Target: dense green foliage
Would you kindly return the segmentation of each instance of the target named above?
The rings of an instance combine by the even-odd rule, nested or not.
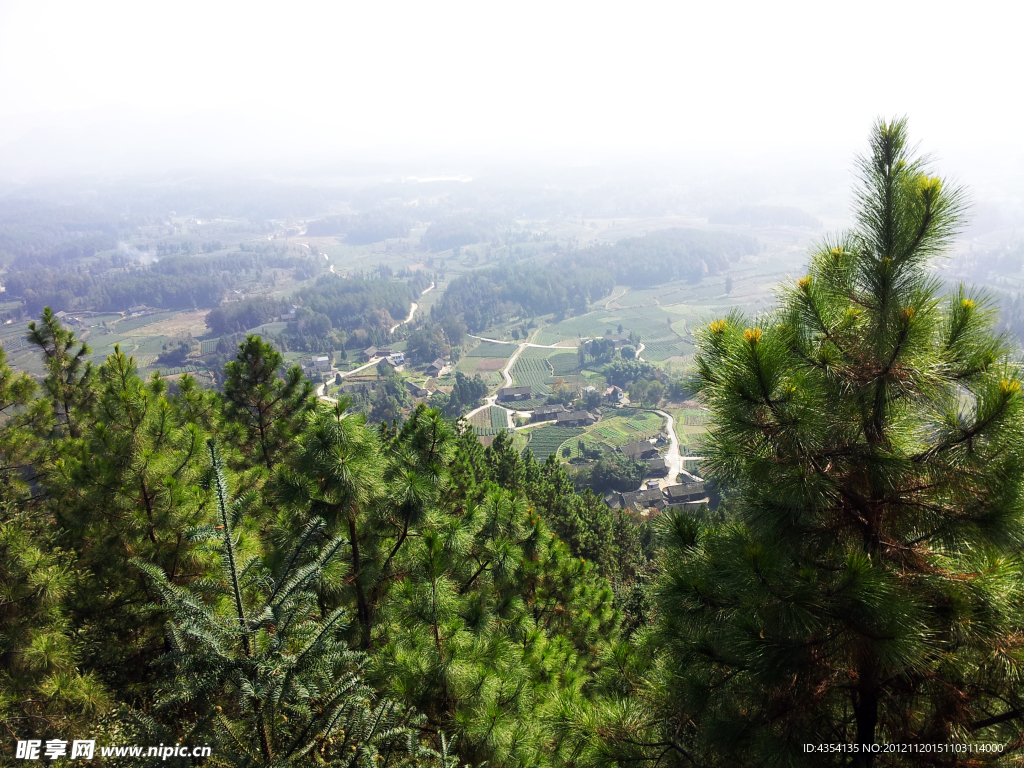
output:
[[[414,222],[406,215],[383,210],[375,210],[353,215],[342,215],[324,218],[309,222],[306,228],[306,236],[317,237],[337,235],[342,236],[347,244],[358,245],[373,243],[388,239],[409,237],[411,227]]]
[[[496,767],[1015,765],[1024,751],[1024,405],[1020,369],[985,297],[960,288],[944,298],[925,268],[958,227],[961,198],[909,154],[902,122],[878,125],[862,173],[855,230],[817,249],[805,277],[787,287],[777,308],[754,319],[732,314],[700,330],[692,389],[711,411],[705,467],[729,492],[718,515],[669,508],[651,521],[610,508],[551,455],[563,443],[582,451],[581,430],[540,427],[524,452],[520,436],[503,429],[486,449],[458,413],[487,394],[483,379],[458,375],[448,411],[410,405],[401,380],[391,372],[366,401],[317,401],[299,369],[283,370],[281,353],[257,335],[241,338],[218,391],[202,389],[186,374],[171,387],[157,375],[145,380],[120,347],[93,369],[87,349],[47,308],[28,334],[46,365],[41,385],[11,371],[0,350],[0,718],[9,739],[95,737],[100,744],[210,744],[207,766]],[[416,294],[407,282],[330,279],[313,287],[302,307],[352,291],[351,312],[365,316]],[[612,357],[606,374],[641,399],[658,399],[666,384],[649,363]],[[635,465],[604,457],[590,472],[589,483],[602,490],[636,488]],[[999,744],[1001,752],[911,751],[875,756],[865,745],[962,745]],[[416,345],[452,340],[461,326],[437,324]],[[806,751],[805,744],[858,744],[856,753]],[[514,287],[479,276],[499,294]]]
[[[96,371],[53,364],[39,399],[33,383],[0,363],[0,406],[13,414],[0,427],[0,456],[11,469],[0,500],[0,560],[3,714],[11,734],[21,738],[95,734],[110,741],[201,741],[214,746],[214,765],[303,765],[312,757],[331,765],[427,764],[447,768],[455,761],[515,766],[558,760],[561,747],[546,725],[560,700],[585,699],[599,649],[614,640],[619,620],[609,578],[620,581],[646,557],[637,541],[596,497],[579,497],[557,463],[542,467],[502,442],[485,452],[475,435],[421,406],[400,426],[371,430],[347,404],[316,404],[296,368],[282,373],[281,355],[259,337],[249,336],[226,368],[223,394],[202,390],[186,375],[171,394],[161,378],[140,379],[133,359],[117,349]],[[35,331],[42,354],[71,361],[80,345],[49,312]],[[466,398],[476,401],[487,391],[481,381],[462,377]]]
[[[449,284],[441,301],[432,307],[431,316],[438,320],[461,316],[470,331],[476,333],[502,318],[524,314],[528,316],[555,313],[563,317],[571,310],[584,313],[590,301],[609,294],[616,283],[609,273],[583,265],[570,268],[547,266],[514,265],[474,272],[458,277]]]
[[[168,309],[215,308],[232,289],[252,280],[260,280],[273,269],[288,270],[299,280],[308,279],[324,267],[321,260],[287,254],[283,251],[270,250],[261,252],[238,252],[215,255],[169,255],[149,266],[125,265],[123,257],[118,267],[113,260],[102,260],[85,269],[80,266],[74,270],[35,266],[5,274],[5,284],[8,292],[23,299],[27,311],[37,315],[45,305],[65,310],[122,311],[139,304]]]
[[[508,224],[491,216],[456,215],[444,218],[434,222],[428,227],[423,237],[424,244],[434,251],[444,251],[478,243],[495,237],[499,230],[508,228]]]
[[[960,222],[961,196],[910,155],[903,122],[877,125],[869,155],[861,161],[856,228],[814,252],[808,274],[787,289],[781,307],[754,320],[737,314],[713,322],[700,333],[696,386],[713,416],[705,449],[711,473],[730,488],[730,521],[710,524],[680,513],[664,517],[665,549],[654,595],[658,620],[639,644],[631,678],[610,695],[607,705],[573,723],[584,749],[605,759],[663,759],[679,765],[889,765],[1016,764],[1020,755],[909,752],[876,755],[865,744],[997,744],[1017,753],[1024,714],[1024,563],[1024,411],[1020,375],[1006,342],[992,331],[993,314],[983,298],[962,288],[943,298],[925,267],[948,242]],[[807,743],[861,745],[856,753],[804,751]],[[596,739],[580,730],[582,722],[613,739]]]
[[[655,286],[675,280],[700,281],[705,274],[717,274],[726,270],[730,261],[758,250],[757,242],[753,238],[734,234],[684,229],[665,229],[639,237],[624,239],[612,245],[601,245],[579,250],[562,257],[558,262],[566,267],[582,267],[605,271],[616,285],[639,287]]]
[[[358,277],[347,279],[331,274],[321,275],[313,285],[305,287],[287,300],[254,297],[220,305],[207,314],[206,322],[213,332],[219,334],[242,332],[276,320],[289,312],[293,303],[301,304],[293,318],[297,326],[289,330],[296,337],[326,337],[334,328],[350,332],[370,330],[384,332],[407,316],[411,304],[422,291],[430,285],[430,279],[421,273],[415,273],[409,281]]]

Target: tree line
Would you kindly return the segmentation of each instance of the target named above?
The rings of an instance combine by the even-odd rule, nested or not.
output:
[[[253,280],[262,281],[266,272],[276,269],[291,270],[297,280],[309,279],[323,269],[322,260],[272,250],[261,252],[241,252],[207,256],[172,255],[147,266],[126,263],[125,259],[101,261],[87,268],[65,269],[41,267],[12,271],[5,275],[5,286],[9,295],[22,298],[27,312],[36,316],[47,305],[70,311],[86,309],[97,311],[119,312],[139,304],[165,309],[215,308],[231,290]]]

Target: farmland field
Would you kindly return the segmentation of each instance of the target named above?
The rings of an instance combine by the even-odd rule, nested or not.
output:
[[[663,418],[651,412],[622,409],[604,417],[597,423],[586,428],[585,442],[590,448],[602,445],[613,448],[632,442],[649,439],[663,433],[666,424]]]
[[[579,437],[585,433],[584,428],[572,428],[549,425],[526,433],[529,441],[525,447],[531,451],[539,462],[545,461],[550,454],[556,453],[564,442]]]
[[[480,429],[488,429],[498,431],[509,428],[507,414],[504,409],[492,406],[477,412],[469,419],[469,423],[477,429],[478,434],[481,434]]]
[[[534,395],[548,395],[552,393],[551,384],[553,373],[549,364],[543,358],[528,357],[525,352],[516,361],[511,371],[514,386],[530,386]]]
[[[516,350],[516,345],[512,344],[503,344],[486,341],[482,341],[465,355],[468,357],[499,358],[507,359]]]

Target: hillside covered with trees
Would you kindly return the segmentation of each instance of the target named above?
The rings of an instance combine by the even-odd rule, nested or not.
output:
[[[1018,765],[1024,752],[1024,399],[1021,370],[985,297],[963,286],[944,296],[927,270],[962,223],[963,195],[910,153],[904,122],[878,123],[862,166],[854,229],[823,243],[771,313],[720,317],[700,329],[691,385],[711,414],[703,469],[722,489],[724,504],[717,512],[668,509],[648,520],[610,509],[593,493],[579,493],[554,455],[541,465],[501,432],[486,449],[468,426],[426,406],[372,429],[346,402],[317,401],[298,368],[284,369],[281,353],[257,335],[243,339],[216,392],[188,377],[143,379],[120,347],[96,368],[86,361],[90,350],[46,308],[27,334],[46,368],[41,382],[11,371],[0,349],[0,643],[0,718],[11,746],[16,740],[95,739],[98,744],[209,745],[210,756],[165,758],[166,766],[514,767]],[[508,303],[568,295],[551,273],[509,271],[479,282]],[[371,290],[340,278],[303,297],[306,308],[326,293]],[[577,282],[599,290],[612,276],[578,269]],[[466,376],[467,398],[481,394]]]

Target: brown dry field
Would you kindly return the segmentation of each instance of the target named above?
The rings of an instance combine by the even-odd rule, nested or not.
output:
[[[484,358],[476,365],[476,370],[481,372],[496,371],[500,371],[505,365],[508,359],[502,358]]]
[[[127,337],[140,337],[163,336],[171,338],[181,336],[190,331],[195,338],[204,334],[209,330],[204,322],[209,310],[198,310],[196,311],[181,312],[165,320],[129,331],[123,335]]]

